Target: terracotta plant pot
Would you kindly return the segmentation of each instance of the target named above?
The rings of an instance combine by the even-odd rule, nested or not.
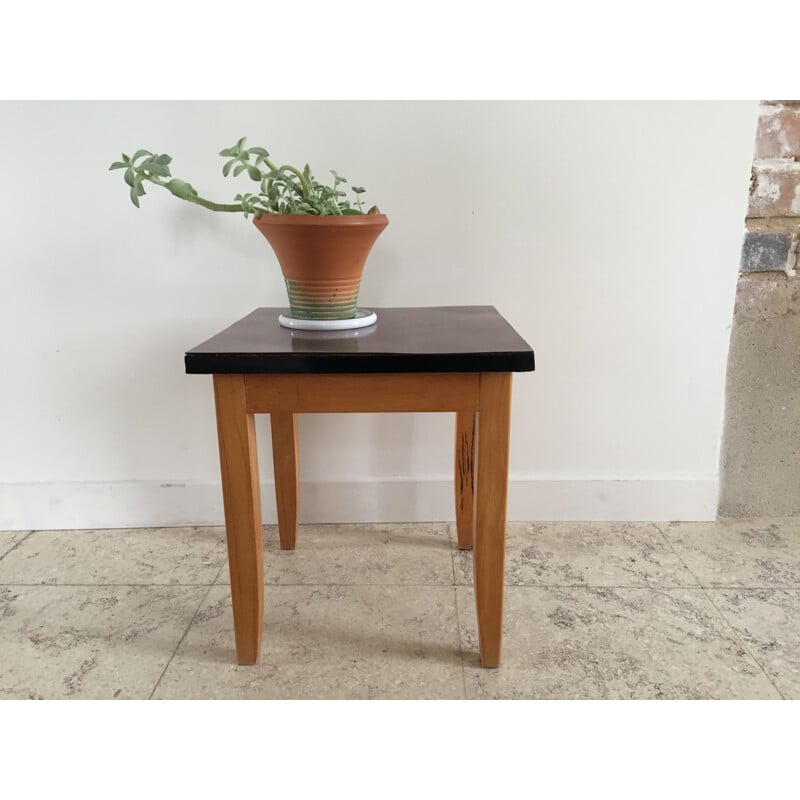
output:
[[[362,272],[370,250],[379,235],[388,224],[387,216],[382,214],[331,216],[263,214],[254,220],[254,224],[271,245],[281,266],[288,293],[292,317],[298,319],[349,319],[355,316]]]

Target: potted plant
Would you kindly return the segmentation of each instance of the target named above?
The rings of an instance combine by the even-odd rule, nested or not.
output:
[[[281,266],[289,297],[290,315],[281,317],[281,323],[290,327],[360,327],[375,321],[375,314],[357,309],[357,300],[363,268],[372,245],[389,222],[375,205],[364,212],[362,201],[363,187],[352,186],[352,201],[341,187],[348,182],[333,169],[333,185],[325,185],[316,180],[307,163],[302,170],[290,165],[276,165],[265,148],[245,146],[247,138],[241,138],[235,145],[220,152],[227,160],[221,169],[224,176],[245,174],[259,186],[255,193],[236,194],[234,204],[217,203],[203,198],[189,182],[172,177],[170,170],[171,156],[140,150],[110,165],[110,170],[122,169],[134,205],[139,208],[139,198],[145,194],[145,181],[163,187],[180,199],[217,211],[243,213],[246,219],[252,215],[254,224],[271,245]]]

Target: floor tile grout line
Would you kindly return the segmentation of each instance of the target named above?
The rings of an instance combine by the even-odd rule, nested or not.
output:
[[[466,672],[464,654],[464,649],[462,640],[459,608],[458,599],[458,589],[461,588],[456,579],[456,559],[462,551],[457,546],[457,523],[448,523],[448,533],[450,540],[450,547],[451,562],[453,577],[453,599],[456,618],[456,630],[462,678],[462,683],[463,699],[467,701]]]
[[[0,561],[2,561],[8,554],[12,552],[30,537],[36,530],[28,530],[19,541],[14,544],[11,548],[0,556]]]
[[[453,597],[456,619],[456,631],[459,651],[462,679],[463,699],[467,701],[466,674],[464,658],[464,650],[461,637],[460,615],[459,613],[457,591],[458,587],[453,585]]]
[[[227,558],[221,562],[214,578],[199,603],[186,628],[152,690],[147,700],[152,700],[165,674],[186,637],[198,614],[213,588],[218,585],[217,582],[222,571],[228,564]]]
[[[456,620],[456,632],[459,651],[462,679],[463,695],[463,699],[467,700],[466,683],[466,675],[464,657],[464,651],[461,634],[460,615],[458,605],[458,589],[461,588],[454,583],[452,588],[453,590],[453,598]]]
[[[597,584],[554,584],[510,583],[506,582],[505,588],[566,589],[587,589],[592,590],[615,589],[666,591],[688,590],[695,591],[700,589],[723,590],[767,590],[800,591],[800,587],[789,586],[743,587],[737,585],[725,586],[710,586],[675,584],[621,584],[617,585]],[[448,588],[452,586],[456,588],[467,589],[472,588],[472,584],[468,583],[454,585],[441,583],[431,584],[387,583],[286,583],[281,582],[264,584],[274,588],[285,586],[300,587],[304,586],[315,587],[327,586],[339,588],[376,586],[419,588]],[[225,587],[231,584],[217,584]]]
[[[800,591],[800,586],[789,585],[743,586],[736,584],[695,585],[669,584],[629,584],[617,585],[595,584],[556,584],[506,583],[506,588],[557,589],[575,589],[598,590],[607,589],[669,591],[685,590],[732,591],[783,591],[796,592]],[[122,583],[108,582],[86,583],[48,583],[0,582],[0,587],[92,588],[98,587],[187,588],[207,587],[208,585],[230,587],[230,583],[219,583],[215,581],[212,585],[207,582],[191,583]],[[279,583],[264,583],[265,587],[275,588],[288,587],[303,587],[360,588],[369,587],[422,588],[470,588],[471,584],[433,583],[423,583],[419,584],[378,582],[362,583],[317,583],[303,582],[291,583],[281,582]]]
[[[182,635],[176,645],[166,664],[147,699],[152,700],[166,672],[171,664],[181,645],[185,639],[199,612],[215,584],[211,582],[208,586],[206,591],[199,602],[195,611]]]
[[[746,642],[736,631],[724,615],[721,609],[714,601],[706,589],[702,587],[704,594],[721,619],[725,627],[730,630],[730,635],[734,638],[757,665],[767,679],[777,692],[781,699],[786,700],[785,696],[768,673],[756,655],[751,651]]]
[[[218,584],[219,578],[225,568],[228,567],[228,561],[227,557],[221,564],[212,583],[212,586],[219,585],[225,585],[223,584]]]
[[[452,584],[454,587],[457,586],[456,580],[455,567],[456,551],[454,548],[454,544],[451,527],[452,526],[448,525],[448,535],[450,546],[450,556],[452,576]]]
[[[506,586],[510,588],[537,588],[570,589],[648,589],[656,591],[698,590],[725,591],[739,590],[744,591],[769,591],[773,590],[788,591],[800,591],[800,586],[790,586],[778,585],[755,587],[747,587],[734,584],[728,585],[705,585],[701,584],[693,585],[671,584],[666,585],[658,584],[634,584],[616,585],[594,584],[537,584],[523,583],[515,584],[507,583]],[[469,588],[469,584],[459,584],[459,588]]]
[[[773,687],[781,699],[786,699],[784,695],[767,672],[761,662],[752,652],[725,617],[721,610],[711,597],[708,590],[709,587],[704,587],[699,579],[680,555],[659,525],[653,523],[656,528],[662,536],[667,545],[695,579],[701,591],[717,614],[723,625],[723,629],[729,630],[729,635],[737,642],[756,664]]]
[[[702,588],[702,583],[699,578],[691,568],[684,558],[680,555],[662,528],[658,523],[651,523],[661,536],[667,546],[677,558],[682,565],[684,566],[695,581],[697,585]]]
[[[455,567],[457,554],[461,551],[456,549],[453,534],[453,524],[448,524],[448,535],[450,543],[450,554],[452,573],[452,578],[453,598],[456,621],[456,634],[459,652],[460,665],[462,678],[462,683],[463,699],[467,700],[466,685],[466,677],[464,659],[464,652],[461,637],[461,630],[457,596],[458,586],[456,582],[456,571]]]
[[[701,585],[701,588],[711,591],[731,591],[735,590],[740,591],[800,591],[800,586],[786,585],[780,585],[776,584],[768,586],[744,586],[736,584],[714,584],[712,585]]]
[[[28,587],[32,588],[36,587],[53,588],[88,588],[95,587],[99,588],[108,587],[173,588],[193,588],[213,586],[207,582],[193,583],[123,583],[107,582],[85,583],[48,583],[44,582],[34,583],[8,582],[10,583],[0,583],[0,587]]]

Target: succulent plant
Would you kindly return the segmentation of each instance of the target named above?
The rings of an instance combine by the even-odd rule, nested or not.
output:
[[[130,188],[130,199],[139,208],[139,198],[145,194],[144,183],[149,182],[165,188],[179,198],[215,211],[244,213],[245,217],[265,214],[350,215],[380,213],[376,205],[364,212],[361,195],[366,191],[361,185],[351,187],[354,200],[347,199],[347,192],[339,188],[348,181],[332,169],[333,185],[325,185],[316,180],[307,163],[302,171],[291,165],[276,166],[266,149],[259,147],[245,148],[246,138],[242,137],[234,146],[221,150],[220,155],[227,159],[222,168],[223,175],[236,177],[243,173],[258,185],[258,191],[235,195],[234,203],[219,203],[202,198],[192,184],[171,175],[170,168],[172,157],[166,154],[156,154],[144,149],[137,150],[132,157],[122,154],[122,160],[111,163],[110,170],[125,169],[124,179]]]

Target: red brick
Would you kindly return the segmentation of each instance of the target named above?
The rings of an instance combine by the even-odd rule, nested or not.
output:
[[[789,165],[782,169],[766,169],[760,166],[754,166],[750,192],[748,217],[800,217],[800,164],[793,168]]]
[[[800,159],[800,109],[794,108],[781,108],[770,113],[761,113],[758,121],[755,152],[755,159],[788,158],[795,158]]]

